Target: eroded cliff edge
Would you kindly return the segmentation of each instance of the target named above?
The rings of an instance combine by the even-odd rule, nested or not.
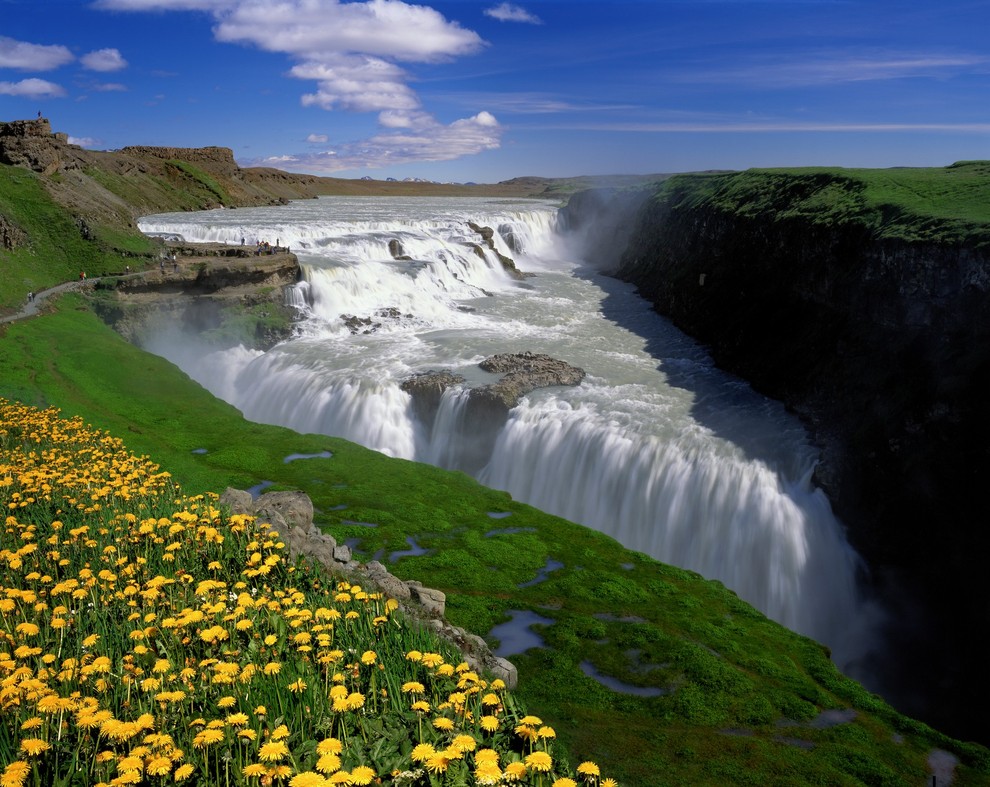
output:
[[[979,701],[990,694],[975,636],[990,622],[990,601],[980,581],[990,545],[983,483],[990,473],[990,422],[985,399],[990,381],[990,224],[964,214],[961,219],[937,216],[942,185],[957,197],[990,195],[990,163],[976,162],[946,168],[927,196],[934,209],[915,212],[898,199],[878,199],[884,190],[839,170],[716,174],[673,178],[650,194],[596,194],[574,199],[564,212],[565,222],[578,229],[600,223],[629,231],[606,266],[615,276],[630,282],[680,328],[708,346],[716,363],[799,413],[823,451],[817,476],[854,544],[869,564],[870,580],[890,611],[888,661],[881,666],[881,688],[903,709],[963,737],[990,739],[990,728]],[[914,189],[911,173],[889,177]],[[608,257],[599,243],[594,256]]]

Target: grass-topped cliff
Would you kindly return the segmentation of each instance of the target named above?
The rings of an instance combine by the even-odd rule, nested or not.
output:
[[[985,403],[990,377],[990,161],[972,161],[941,168],[752,170],[747,172],[674,176],[657,187],[643,203],[617,271],[681,329],[707,345],[717,363],[800,413],[824,451],[817,474],[852,542],[872,567],[870,578],[891,611],[887,635],[898,656],[881,675],[888,691],[925,718],[989,741],[990,728],[980,700],[990,696],[975,632],[990,624],[990,603],[982,588],[983,558],[990,546],[982,481],[990,471],[990,428]],[[918,690],[918,676],[934,668],[940,677],[930,690]]]
[[[823,647],[772,622],[719,584],[629,551],[606,536],[521,504],[460,474],[384,456],[339,439],[250,423],[165,361],[129,345],[97,318],[88,299],[72,294],[46,315],[0,327],[0,397],[42,407],[52,406],[123,439],[128,449],[158,462],[189,496],[272,482],[270,489],[301,489],[315,502],[318,523],[341,541],[352,539],[359,559],[404,550],[410,537],[427,553],[399,558],[389,569],[402,579],[418,579],[447,593],[447,614],[453,623],[484,636],[513,610],[533,611],[550,622],[535,627],[545,645],[512,658],[521,673],[517,700],[556,731],[561,763],[593,760],[621,785],[744,784],[921,784],[927,777],[931,751],[942,748],[958,758],[955,784],[982,784],[990,780],[990,754],[983,747],[959,742],[899,713],[835,669]],[[124,232],[125,241],[80,231],[67,202],[54,199],[50,176],[0,164],[0,211],[17,242],[0,250],[0,270],[25,291],[78,275],[78,254],[87,253],[91,273],[119,270],[125,243],[141,242],[133,232]],[[653,693],[654,697],[607,690],[589,670]],[[25,737],[4,715],[4,741]],[[45,717],[46,742],[56,748],[59,730]],[[530,584],[551,561],[563,564],[539,583]],[[326,452],[331,457],[286,461],[293,455]],[[19,505],[0,477],[0,498]],[[4,630],[16,639],[18,621],[4,619]],[[5,284],[0,291],[8,307],[17,301]],[[2,549],[18,548],[5,532]],[[291,690],[281,696],[295,714]],[[421,784],[445,783],[436,773]]]

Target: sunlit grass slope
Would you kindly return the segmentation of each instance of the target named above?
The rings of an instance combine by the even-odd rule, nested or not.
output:
[[[428,552],[395,560],[393,573],[446,591],[451,621],[483,636],[511,610],[532,610],[551,622],[537,628],[546,645],[513,658],[522,675],[516,697],[555,731],[562,748],[553,756],[563,769],[589,758],[623,785],[710,784],[917,784],[925,781],[927,754],[937,745],[961,758],[956,784],[980,784],[990,779],[990,761],[984,748],[954,741],[900,714],[834,669],[822,647],[773,623],[718,584],[627,550],[608,537],[521,504],[462,475],[380,455],[342,440],[249,423],[233,408],[216,400],[169,363],[126,344],[92,314],[80,297],[64,298],[57,313],[7,326],[0,335],[0,396],[39,406],[54,406],[125,439],[129,449],[159,462],[189,497],[270,481],[274,488],[302,489],[315,500],[317,523],[341,541],[354,538],[360,560],[404,550],[410,536]],[[656,697],[610,691],[584,672],[590,667],[632,686],[661,690]],[[810,723],[827,709],[855,710],[852,720],[831,728]],[[543,581],[525,587],[551,559],[563,564]],[[297,696],[283,692],[286,718],[298,711]],[[285,462],[292,455],[324,452],[333,456]],[[225,581],[246,580],[225,569]],[[46,619],[57,604],[47,598]]]
[[[990,244],[990,161],[961,162],[942,168],[851,169],[832,168],[755,169],[744,172],[678,175],[664,182],[658,191],[658,199],[694,206],[705,204],[730,213],[738,212],[748,216],[767,214],[779,219],[797,219],[817,225],[853,225],[875,238],[968,245],[975,248]]]
[[[288,565],[281,535],[267,523],[245,515],[224,516],[213,495],[183,496],[157,464],[129,452],[121,441],[73,419],[0,399],[0,499],[5,515],[0,563],[0,778],[2,785],[116,785],[173,782],[224,785],[288,783],[292,787],[372,784],[498,784],[575,786],[574,775],[590,786],[600,784],[598,766],[588,761],[569,774],[553,754],[555,731],[536,717],[522,714],[501,680],[487,681],[461,662],[456,651],[393,615],[398,603],[301,563]]]

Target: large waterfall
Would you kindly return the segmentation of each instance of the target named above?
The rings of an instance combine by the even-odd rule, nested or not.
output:
[[[781,407],[716,369],[702,349],[653,312],[626,285],[596,273],[556,230],[556,207],[549,202],[484,199],[343,197],[303,201],[286,206],[150,216],[139,222],[145,232],[176,233],[193,242],[278,243],[297,253],[305,276],[287,295],[303,316],[297,336],[263,353],[241,348],[206,354],[188,338],[160,336],[147,348],[172,360],[214,393],[238,407],[249,419],[344,437],[388,454],[472,472],[479,480],[545,510],[609,533],[630,548],[719,580],[774,619],[829,645],[840,667],[859,658],[873,621],[855,586],[860,564],[823,494],[810,483],[816,455],[801,425]],[[476,365],[490,354],[526,351],[546,354],[583,368],[588,374],[579,386],[541,389],[527,395],[485,441],[466,413],[466,388],[498,379]],[[416,373],[449,368],[467,382],[444,393],[432,424],[420,423],[401,383]],[[531,276],[515,278],[502,266],[501,253]],[[493,228],[491,249],[477,228]]]

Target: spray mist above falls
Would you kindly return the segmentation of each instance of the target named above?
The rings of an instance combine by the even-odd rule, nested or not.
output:
[[[816,455],[802,426],[781,407],[716,369],[702,349],[650,310],[629,286],[600,275],[581,262],[581,250],[556,231],[556,205],[537,201],[449,198],[354,198],[332,197],[275,207],[149,216],[139,222],[145,232],[178,233],[191,242],[279,242],[297,254],[305,276],[287,294],[302,316],[297,336],[265,352],[240,348],[210,353],[196,348],[194,337],[158,336],[147,344],[253,420],[346,438],[388,454],[464,471],[522,501],[612,535],[628,547],[724,583],[771,618],[829,645],[840,667],[861,656],[873,621],[855,586],[860,565],[826,499],[810,481]],[[478,366],[489,355],[528,352],[547,355],[585,371],[581,384],[532,389],[504,412],[472,408],[472,391],[500,379]],[[447,369],[454,379],[426,416],[402,385],[420,373]],[[526,278],[505,266],[509,257]]]

